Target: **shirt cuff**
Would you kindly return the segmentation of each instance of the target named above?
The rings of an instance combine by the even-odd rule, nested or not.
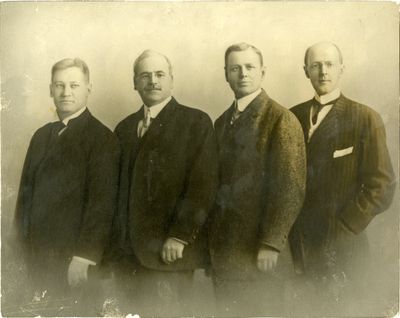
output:
[[[186,241],[173,237],[170,238],[173,239],[185,245],[188,245],[188,241],[187,243]]]
[[[72,260],[78,261],[86,264],[95,266],[96,264],[96,262],[80,257],[76,256],[75,257],[74,255]]]
[[[269,248],[269,249],[280,253],[280,250],[270,245],[266,242],[261,242],[261,246],[259,247]]]

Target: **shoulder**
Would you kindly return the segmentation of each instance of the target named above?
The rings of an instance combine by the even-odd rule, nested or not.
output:
[[[48,123],[46,124],[35,131],[31,139],[31,143],[40,142],[41,142],[42,139],[47,138],[51,132],[52,128],[52,123]]]
[[[131,114],[118,123],[114,131],[117,133],[117,134],[122,132],[131,127],[139,115],[140,110],[136,112],[132,114]]]
[[[346,97],[342,96],[340,101],[344,108],[346,112],[346,117],[350,120],[355,123],[360,122],[365,125],[373,127],[378,127],[383,126],[383,122],[380,114],[371,107],[353,100]]]
[[[103,144],[101,145],[106,146],[108,145],[113,146],[117,145],[117,140],[115,136],[111,130],[95,117],[94,116],[90,114],[88,117],[88,127],[87,125],[88,131],[85,133],[87,133],[87,137],[95,143],[98,144]]]
[[[290,108],[290,111],[298,117],[303,113],[308,110],[309,107],[312,100],[313,99],[311,99],[296,105]]]
[[[211,119],[210,118],[208,114],[201,110],[196,108],[187,106],[177,103],[175,105],[175,109],[178,117],[182,119],[187,122],[201,124],[210,125],[208,124],[212,125]]]
[[[267,106],[269,110],[267,113],[268,113],[267,117],[278,124],[289,125],[299,125],[298,121],[295,115],[288,109],[277,102],[273,99],[269,98],[267,102]]]
[[[231,106],[229,106],[228,109],[225,110],[215,121],[214,126],[217,127],[221,125],[225,122],[226,118],[227,117],[229,112],[230,112]]]
[[[113,135],[112,131],[99,120],[97,118],[90,114],[90,115],[88,118],[88,125],[90,128],[92,130],[101,135],[107,136],[111,136]]]

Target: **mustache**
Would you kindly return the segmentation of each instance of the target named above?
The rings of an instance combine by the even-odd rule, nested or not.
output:
[[[161,87],[157,85],[153,84],[150,84],[146,86],[146,90],[161,90]]]

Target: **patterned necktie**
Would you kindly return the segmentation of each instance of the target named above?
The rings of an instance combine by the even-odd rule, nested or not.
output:
[[[142,125],[140,131],[140,137],[143,137],[144,135],[148,129],[150,125],[152,120],[150,112],[150,109],[146,107],[145,110],[145,115],[143,120],[142,121]]]
[[[233,115],[232,113],[231,124],[232,124],[239,118],[242,113],[243,112],[239,111],[237,102],[235,99],[235,105]]]

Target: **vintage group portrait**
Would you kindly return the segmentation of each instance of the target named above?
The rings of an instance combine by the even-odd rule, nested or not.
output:
[[[178,317],[390,317],[397,315],[399,302],[398,181],[399,129],[399,30],[398,5],[390,2],[263,2],[249,1],[133,2],[1,2],[0,9],[1,147],[1,314],[5,317]]]

